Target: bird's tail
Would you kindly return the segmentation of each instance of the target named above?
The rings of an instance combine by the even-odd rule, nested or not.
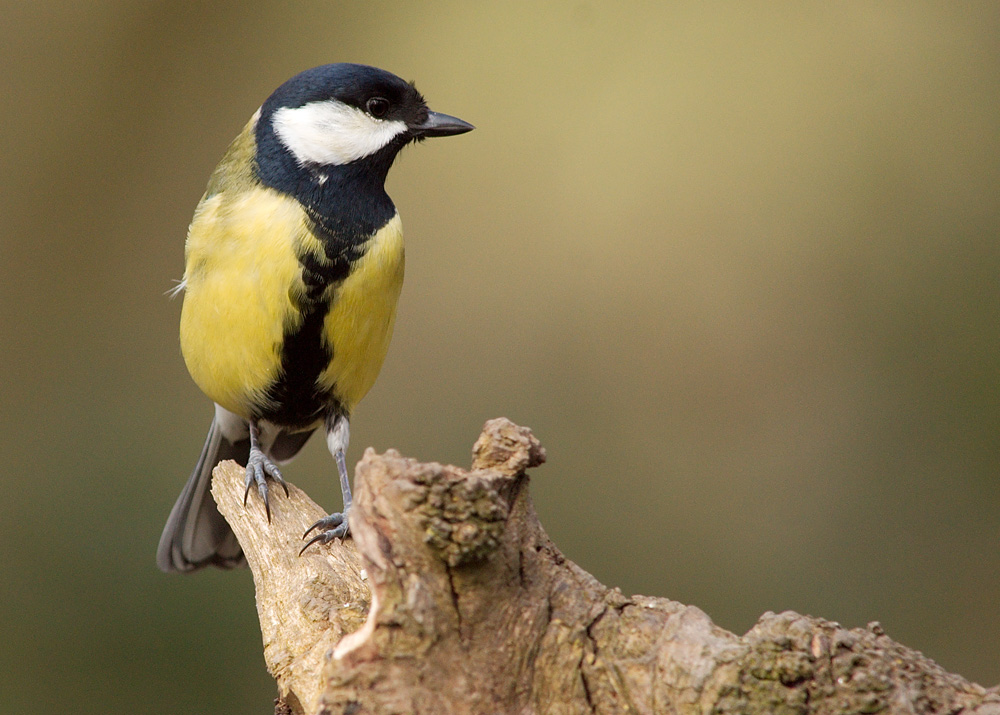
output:
[[[233,442],[223,436],[217,419],[213,419],[206,441],[197,464],[170,513],[160,540],[157,552],[157,565],[164,572],[186,572],[210,565],[226,568],[242,566],[246,564],[243,552],[234,534],[218,510],[210,493],[212,470],[220,461],[232,459],[245,466],[250,450],[249,438]]]

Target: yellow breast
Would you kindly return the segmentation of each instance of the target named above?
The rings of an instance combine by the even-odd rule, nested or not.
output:
[[[392,336],[396,307],[404,276],[404,251],[401,222],[397,214],[373,236],[363,257],[355,263],[350,273],[333,295],[332,307],[325,320],[324,333],[333,353],[333,360],[318,380],[322,387],[331,389],[349,413],[372,387],[381,368]]]
[[[295,248],[316,241],[309,232],[298,203],[270,189],[260,188],[232,195],[223,193],[207,198],[200,204],[190,228],[186,248],[185,295],[181,318],[181,347],[188,369],[196,383],[211,399],[231,411],[247,418],[254,406],[267,405],[266,390],[279,374],[282,335],[300,319],[289,295],[302,290],[301,270]]]
[[[267,188],[258,187],[234,194],[224,192],[202,200],[189,231],[186,252],[185,295],[181,318],[181,347],[189,372],[202,391],[216,403],[245,418],[270,406],[267,389],[280,377],[282,339],[300,326],[302,317],[295,304],[305,291],[299,256],[308,253],[323,255],[322,243],[311,233],[300,205],[294,199]],[[343,282],[327,291],[330,307],[324,321],[323,336],[334,357],[316,381],[321,389],[332,391],[348,413],[372,387],[388,349],[403,278],[404,258],[401,224],[397,214],[373,236]]]

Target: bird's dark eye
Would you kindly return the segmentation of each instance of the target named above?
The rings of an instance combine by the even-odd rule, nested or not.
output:
[[[390,103],[385,97],[374,97],[367,100],[366,105],[367,112],[372,116],[376,118],[383,118],[388,112],[390,107]]]

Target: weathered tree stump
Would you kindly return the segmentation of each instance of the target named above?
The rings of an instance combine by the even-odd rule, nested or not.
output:
[[[258,500],[243,506],[243,470],[231,461],[217,467],[212,493],[240,541],[254,576],[266,663],[279,686],[281,713],[966,713],[1000,715],[1000,694],[948,673],[927,658],[889,639],[875,623],[861,630],[793,613],[767,614],[742,638],[717,627],[701,610],[662,598],[626,595],[605,586],[563,556],[545,534],[530,502],[526,470],[542,463],[546,455],[530,431],[499,418],[488,422],[475,445],[472,471],[405,458],[392,450],[380,456],[368,449],[356,470],[356,500],[349,519],[354,540],[311,548],[299,557],[303,531],[324,512],[292,485],[290,498],[273,498],[270,525]]]

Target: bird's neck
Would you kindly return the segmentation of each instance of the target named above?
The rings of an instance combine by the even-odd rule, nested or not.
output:
[[[300,165],[288,149],[282,145],[272,131],[258,131],[255,173],[260,182],[297,200],[304,208],[316,226],[315,233],[327,244],[327,253],[334,253],[344,246],[357,245],[366,241],[395,215],[396,210],[384,187],[387,174],[401,146],[391,145],[367,157],[342,165]]]
[[[366,241],[395,215],[397,209],[383,187],[388,168],[365,165],[367,159],[340,166],[299,167],[300,177],[290,194],[303,205],[322,233],[341,242],[354,243]]]

